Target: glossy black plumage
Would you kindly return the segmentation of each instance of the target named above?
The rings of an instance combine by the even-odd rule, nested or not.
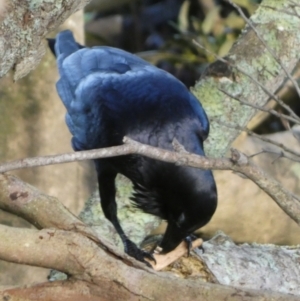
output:
[[[76,43],[70,30],[58,34],[55,40],[49,40],[49,46],[56,56],[60,77],[57,83],[57,90],[67,110],[66,122],[73,136],[72,145],[75,151],[121,145],[123,137],[127,136],[142,143],[171,150],[174,137],[189,152],[204,156],[203,143],[209,132],[209,121],[200,103],[183,84],[171,75],[155,67],[136,56],[119,49],[108,47],[100,47],[86,48]],[[156,215],[168,221],[168,227],[160,245],[165,253],[170,251],[195,230],[203,226],[211,219],[217,204],[217,196],[215,183],[211,171],[207,171],[163,162],[140,156],[133,155],[95,160],[102,208],[106,217],[113,223],[123,242],[127,253],[142,261],[146,254],[139,250],[125,235],[117,219],[117,208],[115,200],[115,178],[118,172],[124,175],[132,181],[135,191],[132,197],[134,204],[145,212]]]

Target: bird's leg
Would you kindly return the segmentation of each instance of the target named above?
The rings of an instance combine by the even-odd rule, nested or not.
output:
[[[104,173],[98,174],[99,193],[100,195],[102,209],[106,218],[112,223],[120,237],[123,243],[124,247],[124,251],[129,255],[140,261],[145,263],[150,266],[148,262],[144,258],[155,261],[154,257],[151,254],[140,249],[127,237],[122,228],[119,222],[117,215],[117,205],[115,199],[116,190],[115,186],[115,182],[116,174],[114,173],[108,173]]]
[[[161,253],[167,253],[176,248],[184,239],[186,235],[185,235],[175,222],[169,221],[164,235],[162,240],[158,246],[162,249]]]
[[[193,234],[187,235],[186,234],[176,222],[169,221],[166,231],[162,240],[158,247],[155,249],[160,253],[167,253],[174,249],[184,240],[187,246],[188,255],[190,255],[190,252],[193,248],[193,242],[197,239],[198,239],[196,235]],[[199,247],[203,250],[201,246]]]
[[[154,252],[154,256],[156,259],[156,264],[152,267],[156,270],[160,270],[172,263],[188,252],[188,256],[192,249],[196,248],[202,244],[202,240],[197,238],[197,240],[194,234],[187,236],[177,223],[171,221],[169,222],[164,236],[160,244],[155,248]]]
[[[190,256],[190,253],[193,248],[193,241],[197,240],[199,238],[196,235],[192,234],[190,234],[190,235],[184,238],[185,243],[187,244],[188,256]],[[202,250],[203,254],[204,253],[204,249],[202,245],[202,243],[198,248]]]

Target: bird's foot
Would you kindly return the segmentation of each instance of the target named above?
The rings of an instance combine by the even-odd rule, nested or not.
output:
[[[196,235],[192,234],[188,236],[184,239],[184,240],[187,245],[187,251],[188,249],[187,255],[190,256],[190,253],[193,248],[193,241],[197,240],[199,238]],[[202,245],[201,243],[201,245],[197,247],[202,250],[203,254],[204,253],[204,249]]]
[[[143,250],[142,250],[136,246],[136,244],[129,240],[126,240],[125,244],[124,242],[124,247],[125,253],[139,261],[145,263],[148,267],[152,267],[152,266],[149,262],[149,261],[153,261],[156,265],[156,260],[152,254]]]

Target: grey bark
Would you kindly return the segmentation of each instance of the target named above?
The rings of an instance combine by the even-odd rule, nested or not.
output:
[[[261,290],[269,290],[287,294],[292,294],[300,296],[300,269],[299,265],[300,253],[300,246],[283,246],[252,244],[247,244],[237,245],[227,236],[220,232],[211,240],[203,244],[205,252],[203,254],[201,250],[196,251],[198,255],[205,263],[209,270],[220,284],[243,288],[249,288]]]

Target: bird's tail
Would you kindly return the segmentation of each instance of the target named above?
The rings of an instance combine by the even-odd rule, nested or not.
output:
[[[56,39],[47,39],[48,41],[48,45],[52,53],[57,57],[61,54],[64,54],[65,57],[69,56],[69,55],[78,50],[84,47],[76,42],[74,38],[73,34],[70,30],[66,30],[61,32],[56,36]]]

